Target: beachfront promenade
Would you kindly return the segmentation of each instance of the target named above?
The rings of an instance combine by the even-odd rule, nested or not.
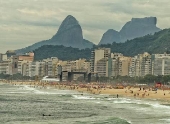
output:
[[[108,84],[94,83],[96,82],[90,83],[85,83],[87,84],[80,83],[78,84],[67,82],[60,83],[56,82],[57,83],[40,82],[30,81],[32,82],[25,81],[19,82],[21,81],[12,81],[14,82],[2,81],[13,85],[28,85],[28,86],[42,89],[45,88],[50,87],[63,90],[75,90],[82,93],[83,96],[83,93],[98,94],[109,94],[110,96],[117,97],[117,95],[120,97],[130,97],[144,99],[154,99],[166,101],[170,101],[170,88],[164,87],[160,87],[160,88],[156,90],[154,86],[147,86],[127,85],[126,86],[113,84]]]

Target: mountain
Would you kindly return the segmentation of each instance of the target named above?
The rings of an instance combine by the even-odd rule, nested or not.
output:
[[[32,45],[22,49],[16,50],[16,53],[24,53],[35,50],[36,49],[44,45],[61,45],[76,48],[83,49],[88,48],[92,48],[93,44],[93,43],[87,40],[83,39],[82,29],[77,20],[73,16],[69,15],[64,19],[64,20],[60,26],[57,32],[51,39],[38,42]]]
[[[111,44],[105,44],[94,46],[94,49],[100,47],[111,48],[111,50],[112,52],[123,53],[123,55],[128,56],[134,56],[138,54],[141,54],[145,52],[149,52],[151,54],[159,53],[163,53],[165,52],[170,53],[170,29],[164,29],[164,30],[157,32],[153,35],[149,35],[151,34],[142,37],[127,41],[124,43],[118,43],[114,42]],[[81,58],[91,59],[90,58],[92,49],[84,49],[80,50],[77,48],[68,47],[60,46],[52,46],[46,45],[39,48],[34,51],[35,56],[35,60],[40,60],[51,57],[57,57],[62,60],[75,60]]]
[[[111,48],[112,53],[113,52],[116,52],[124,54],[126,56],[134,56],[138,54],[143,54],[141,53],[147,52],[151,54],[162,53],[166,52],[170,53],[170,29],[165,29],[158,32],[157,32],[153,35],[149,34],[145,36],[138,38],[136,38],[132,40],[127,41],[124,43],[118,43],[114,42],[111,44],[103,44],[98,47],[102,47]]]
[[[144,18],[132,18],[131,21],[127,22],[122,28],[119,32],[109,29],[111,30],[109,30],[105,33],[104,34],[100,42],[99,41],[99,45],[102,44],[112,43],[115,42],[119,43],[120,42],[124,42],[128,40],[134,39],[135,38],[144,36],[148,34],[154,34],[154,33],[159,31],[162,30],[156,27],[157,22],[157,18],[155,17],[146,17]],[[110,33],[111,32],[113,33]]]
[[[120,41],[121,37],[118,31],[112,30],[114,29],[109,29],[108,31],[104,33],[102,38],[99,44],[111,44],[109,43]]]

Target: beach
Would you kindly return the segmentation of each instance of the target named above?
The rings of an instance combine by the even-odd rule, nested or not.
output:
[[[133,85],[128,86],[116,85],[104,84],[100,84],[95,82],[91,83],[85,83],[87,84],[82,83],[76,84],[68,82],[60,83],[45,83],[32,81],[32,82],[25,81],[19,82],[21,81],[15,81],[10,83],[13,85],[30,85],[28,86],[43,88],[50,87],[58,89],[67,90],[74,90],[79,92],[83,94],[83,93],[98,94],[107,94],[111,96],[118,97],[132,97],[138,99],[149,99],[160,100],[170,102],[170,90],[166,88],[161,88],[156,90],[152,87],[146,86],[131,86]]]

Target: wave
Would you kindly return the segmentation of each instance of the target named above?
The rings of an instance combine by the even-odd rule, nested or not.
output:
[[[72,95],[75,99],[79,99],[92,100],[96,99],[96,98],[89,96],[84,96],[76,95]]]
[[[91,121],[83,122],[79,122],[76,124],[131,124],[131,122],[121,118],[112,117],[110,118],[105,120],[101,120],[90,122]]]
[[[163,108],[170,109],[170,106],[164,105],[159,103],[155,103],[155,100],[153,103],[153,101],[139,100],[124,98],[117,98],[119,99],[115,98],[110,98],[107,100],[115,100],[113,102],[117,104],[136,104],[143,105],[147,105],[151,106],[155,108]]]

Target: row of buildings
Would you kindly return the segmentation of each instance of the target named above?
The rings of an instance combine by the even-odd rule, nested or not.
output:
[[[159,76],[157,75],[170,75],[170,54],[165,54],[167,53],[161,54],[154,54],[150,55],[150,54],[146,52],[142,54],[139,54],[133,57],[127,57],[120,53],[111,53],[111,49],[109,48],[98,48],[100,49],[95,49],[91,54],[91,72],[96,73],[97,73],[99,77],[114,77],[119,75],[120,76],[125,76],[136,77],[144,76],[148,74]]]
[[[48,58],[41,61],[34,61],[34,53],[31,52],[24,55],[15,55],[14,52],[9,52],[9,51],[5,54],[0,54],[0,73],[7,74],[11,75],[19,73],[23,75],[24,76],[29,76],[31,77],[36,76],[40,77],[49,76],[53,76],[51,77],[57,76],[61,74],[61,72],[70,72],[74,71],[81,72],[81,71],[93,74],[93,75],[97,75],[100,77],[106,77],[127,76],[133,77],[140,76],[144,76],[148,74],[157,75],[170,75],[170,54],[154,54],[150,55],[150,54],[146,52],[142,54],[139,54],[133,57],[127,57],[120,53],[112,53],[110,48],[99,48],[94,50],[91,53],[91,59],[92,60],[88,61],[85,59],[81,59],[73,61],[64,61],[60,60],[56,57]],[[76,79],[80,76],[83,76],[81,75],[75,75],[74,79]]]
[[[12,75],[19,73],[23,75],[23,76],[27,76],[32,77],[37,76],[41,78],[45,76],[56,77],[58,77],[61,73],[62,72],[67,72],[76,71],[81,72],[79,71],[90,73],[90,62],[86,61],[86,59],[81,59],[73,61],[64,61],[60,60],[56,57],[52,57],[50,58],[44,59],[41,61],[34,61],[34,53],[31,52],[24,55],[16,55],[0,54],[0,73]],[[83,76],[81,75],[76,75],[75,73],[74,78],[75,79],[76,79],[80,76]]]

